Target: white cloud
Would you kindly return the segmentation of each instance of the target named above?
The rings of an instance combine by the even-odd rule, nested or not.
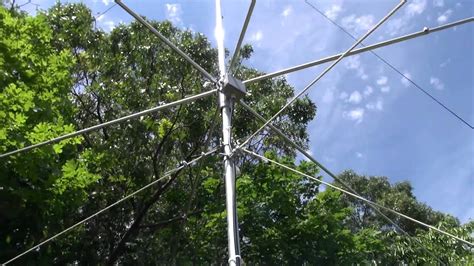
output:
[[[371,102],[366,105],[366,108],[369,110],[375,110],[382,111],[383,109],[383,100],[379,98],[376,102]]]
[[[394,18],[387,22],[387,31],[390,36],[396,35],[403,31],[407,30],[411,28],[413,24],[411,21],[411,19],[418,15],[422,14],[426,8],[426,0],[414,0],[406,7],[405,12],[402,17]]]
[[[348,57],[344,63],[344,64],[347,69],[356,70],[357,74],[357,76],[364,80],[368,79],[368,75],[365,72],[365,70],[361,63],[359,54],[354,56]]]
[[[348,112],[343,113],[343,115],[344,117],[353,121],[357,121],[355,122],[358,123],[362,122],[364,115],[364,109],[362,108],[356,108],[352,110],[351,110]]]
[[[281,14],[283,17],[287,17],[291,14],[293,10],[292,6],[287,6],[283,11]]]
[[[344,62],[345,67],[348,69],[355,69],[359,68],[361,64],[360,60],[360,56],[358,55],[354,55],[356,56],[351,56],[347,58],[346,59]]]
[[[418,15],[422,13],[423,13],[426,8],[426,0],[416,0],[408,4],[408,5],[405,11],[406,14],[410,16]]]
[[[442,24],[446,22],[448,20],[452,13],[452,11],[453,10],[449,9],[447,10],[438,17],[437,20],[438,24]]]
[[[174,24],[181,24],[182,22],[181,18],[182,12],[181,5],[179,4],[165,4],[166,10],[166,18]]]
[[[113,1],[111,0],[102,0],[102,3],[107,6]]]
[[[104,21],[103,23],[106,28],[106,30],[111,31],[116,27],[115,24],[115,22],[111,20],[107,20],[109,21]]]
[[[388,86],[385,86],[381,87],[381,92],[386,93],[388,93],[390,91],[390,87]]]
[[[406,19],[402,18],[395,18],[393,19],[388,21],[387,26],[388,31],[389,35],[393,36],[397,34],[406,24]]]
[[[352,92],[348,100],[347,101],[351,103],[357,104],[361,102],[362,98],[362,96],[359,92],[359,91],[355,90],[357,91]]]
[[[106,15],[104,14],[100,15],[100,16],[96,18],[98,22],[100,22],[104,19]]]
[[[448,58],[447,60],[440,64],[440,67],[443,68],[447,66],[451,61],[451,58]]]
[[[341,22],[343,27],[351,31],[355,31],[357,34],[367,31],[374,26],[374,17],[371,15],[366,15],[358,16],[357,18],[357,16],[353,14],[342,18]]]
[[[363,93],[364,95],[364,96],[368,97],[369,96],[373,93],[373,88],[371,86],[367,86]]]
[[[363,154],[359,152],[355,152],[357,153],[355,154],[357,158],[362,158],[363,156]]]
[[[258,30],[258,31],[252,34],[250,38],[251,41],[258,42],[262,40],[263,36],[263,34],[261,30]]]
[[[333,20],[336,20],[339,14],[342,10],[341,6],[336,4],[335,4],[331,6],[331,8],[325,11],[324,14],[328,17]]]
[[[444,5],[444,0],[434,0],[433,3],[435,7],[443,7]]]
[[[383,86],[381,85],[386,85],[388,81],[388,78],[386,76],[382,76],[376,81],[377,85]]]
[[[348,95],[349,97],[348,93],[344,92],[342,92],[339,97],[339,98],[343,100],[347,99]]]
[[[430,77],[430,84],[434,86],[434,88],[438,90],[442,90],[444,89],[444,85],[440,79],[435,77]]]
[[[401,80],[402,84],[406,87],[408,87],[410,85],[410,81],[404,77],[402,77]],[[407,72],[405,72],[404,75],[405,76],[410,79],[411,79],[411,74]]]

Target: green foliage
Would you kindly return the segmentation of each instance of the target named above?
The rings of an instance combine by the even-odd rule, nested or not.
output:
[[[403,262],[410,264],[438,264],[440,260],[445,264],[469,264],[472,260],[472,248],[465,245],[454,239],[423,227],[418,224],[396,216],[390,213],[384,213],[398,224],[409,236],[403,234],[396,228],[370,208],[367,204],[344,195],[342,200],[354,210],[347,224],[353,233],[360,233],[371,227],[377,230],[377,237],[381,242],[370,248],[370,260],[382,264],[391,264]],[[433,225],[452,234],[460,237],[473,243],[474,226],[472,221],[463,226],[452,216],[435,211],[425,204],[417,201],[413,193],[411,185],[407,182],[390,184],[386,177],[371,177],[361,176],[351,171],[347,171],[339,175],[341,179],[357,191],[364,197],[405,214],[427,224]]]
[[[62,175],[60,178],[56,179],[53,185],[53,192],[58,194],[62,194],[68,189],[82,189],[86,188],[93,183],[100,179],[100,175],[90,173],[87,160],[93,159],[92,154],[88,151],[83,153],[81,158],[77,159],[68,160],[62,167]]]
[[[44,15],[30,17],[22,13],[0,7],[0,126],[0,152],[2,153],[46,140],[75,130],[73,115],[76,107],[70,102],[69,91],[73,83],[71,72],[74,60],[69,51],[55,49],[51,44],[53,34]],[[0,260],[6,260],[52,232],[47,227],[61,228],[62,223],[54,216],[72,211],[82,203],[82,197],[77,197],[76,193],[65,193],[59,197],[52,192],[60,182],[62,192],[75,187],[85,173],[89,174],[85,166],[79,168],[82,172],[76,174],[77,179],[72,177],[70,172],[62,172],[61,169],[67,169],[68,160],[74,161],[76,156],[75,147],[67,144],[78,144],[82,139],[78,137],[63,141],[52,146],[3,159],[0,163],[0,222],[2,225],[0,231]],[[69,182],[60,181],[69,177]],[[31,257],[24,262],[32,262]],[[84,183],[82,189],[88,185]]]

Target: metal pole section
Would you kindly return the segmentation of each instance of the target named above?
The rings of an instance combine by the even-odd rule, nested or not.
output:
[[[461,20],[455,22],[432,28],[426,28],[420,31],[403,36],[395,38],[385,41],[381,42],[371,45],[356,49],[348,53],[347,56],[351,56],[379,48],[397,43],[426,35],[453,27],[461,25],[467,23],[474,22],[474,17]],[[271,78],[304,69],[336,60],[342,55],[342,53],[324,58],[285,69],[253,78],[243,81],[244,84],[248,84],[259,81],[264,79]]]
[[[219,101],[222,114],[222,122],[224,154],[225,183],[227,220],[229,265],[241,265],[238,225],[236,205],[235,186],[235,166],[232,156],[233,150],[231,146],[232,113],[233,111],[233,100],[230,95],[222,92],[223,80],[226,74],[225,61],[224,36],[224,31],[222,23],[221,4],[221,0],[216,0],[216,23],[215,34],[218,50],[218,62],[220,74],[220,81],[218,82],[219,92]]]
[[[185,98],[169,103],[165,104],[155,107],[136,113],[123,117],[100,124],[74,132],[60,136],[56,138],[22,148],[9,152],[2,154],[0,154],[0,158],[2,158],[18,153],[30,150],[47,145],[59,142],[66,139],[81,135],[88,132],[100,129],[104,127],[112,125],[135,118],[154,112],[189,102],[191,102],[215,93],[218,90],[214,89],[209,91]]]

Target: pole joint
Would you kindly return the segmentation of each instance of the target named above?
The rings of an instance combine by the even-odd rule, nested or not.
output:
[[[228,261],[229,265],[241,265],[241,260],[242,260],[240,255],[236,255],[230,258],[229,259]]]

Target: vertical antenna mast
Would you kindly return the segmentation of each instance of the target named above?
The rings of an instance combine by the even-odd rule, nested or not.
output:
[[[224,149],[224,161],[226,200],[228,241],[229,265],[241,265],[239,239],[238,224],[236,207],[235,184],[235,167],[232,155],[231,139],[232,117],[234,96],[232,92],[232,85],[230,90],[225,88],[229,88],[229,79],[226,72],[225,62],[224,33],[221,10],[221,0],[216,0],[216,20],[215,37],[217,42],[218,52],[218,59],[220,78],[217,85],[219,90],[219,102],[222,114],[222,138]]]

